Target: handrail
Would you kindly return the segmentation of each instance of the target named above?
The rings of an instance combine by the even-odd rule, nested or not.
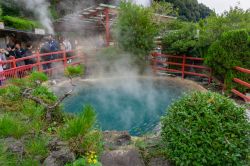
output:
[[[241,72],[245,73],[250,74],[250,70],[248,69],[247,69],[240,67],[236,66],[238,67],[235,67],[235,69]]]
[[[152,53],[152,57],[151,61],[153,65],[152,66],[154,72],[155,74],[157,70],[164,71],[179,73],[183,74],[182,75],[183,80],[186,74],[187,75],[191,75],[208,78],[208,82],[210,85],[212,77],[211,79],[211,77],[212,69],[206,66],[192,64],[188,64],[187,60],[198,61],[204,61],[204,58],[190,57],[185,55],[175,56],[177,55],[172,55],[157,53],[153,52],[155,53]],[[207,70],[209,73],[209,75],[200,73],[192,72],[186,70],[186,67],[190,67],[194,68]],[[172,69],[168,67],[160,67],[156,65],[159,64],[164,64],[178,66],[182,68],[180,70],[176,69]],[[178,59],[181,59],[182,61],[181,63],[170,61],[168,58]],[[157,57],[167,58],[166,60],[167,61],[163,61],[162,59],[157,59]]]
[[[42,72],[46,72],[48,74],[52,74],[47,71],[53,72],[51,71],[56,69],[55,67],[51,66],[48,68],[44,68],[44,65],[49,64],[62,63],[64,67],[65,68],[70,65],[77,65],[82,63],[86,63],[86,59],[83,55],[84,61],[85,62],[83,62],[79,60],[80,56],[80,54],[79,50],[71,50],[67,51],[61,51],[46,53],[36,53],[26,57],[16,59],[16,58],[12,56],[9,60],[4,61],[0,61],[0,65],[6,65],[10,68],[0,72],[0,81],[2,81],[10,78],[23,77],[25,76],[33,70],[37,70]],[[21,62],[25,62],[27,60],[33,60],[33,64],[18,66],[17,64]],[[54,59],[46,60],[42,57],[54,55],[60,55],[61,53],[61,56]],[[67,53],[75,53],[75,55],[69,56],[67,56]],[[75,60],[70,63],[66,62],[70,59]]]
[[[232,89],[231,92],[245,100],[246,102],[250,102],[250,97],[248,96],[247,96],[241,92],[235,89]],[[242,80],[238,78],[233,78],[233,81],[239,84],[248,88],[250,88],[250,83]],[[236,70],[243,73],[250,74],[250,70],[248,69],[237,66],[236,65],[235,70]]]

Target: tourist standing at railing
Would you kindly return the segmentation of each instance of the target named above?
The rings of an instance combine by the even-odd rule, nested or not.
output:
[[[71,51],[72,50],[72,46],[69,40],[63,37],[63,41],[62,44],[63,44],[66,51]],[[72,56],[72,53],[71,52],[67,52],[66,55],[68,57]],[[67,59],[67,63],[71,63],[72,61],[72,59]]]
[[[7,60],[5,54],[6,51],[4,49],[0,49],[0,58],[1,62],[3,62]],[[7,64],[6,66],[6,64],[1,64],[1,67],[3,70],[6,69]]]
[[[16,65],[17,67],[25,65],[24,61],[18,61],[19,58],[23,58],[25,54],[25,50],[22,48],[21,47],[19,43],[18,42],[15,46],[14,56],[17,60]]]
[[[8,59],[10,56],[15,56],[15,50],[14,46],[12,46],[9,44],[7,44],[6,51],[5,50],[5,55]]]
[[[59,43],[59,42],[54,39],[52,35],[49,35],[48,39],[50,40],[48,41],[49,43],[50,52],[55,52],[59,51],[59,46],[60,48]],[[53,54],[52,57],[52,59],[57,59],[59,57],[58,54]]]
[[[5,52],[5,50],[4,49],[0,49],[0,86],[1,86],[3,81],[5,78],[3,74],[4,67],[5,65],[1,63],[5,61],[6,61]]]
[[[49,40],[45,38],[43,43],[41,44],[40,53],[50,53],[51,51],[50,52],[50,47]],[[41,57],[42,61],[44,62],[52,60],[52,55],[45,55]],[[51,63],[47,63],[42,65],[43,66],[43,70],[47,70],[51,68],[51,66],[52,68]]]
[[[35,50],[34,52],[33,47],[31,43],[27,43],[25,53],[24,57],[25,56],[26,57],[31,56],[36,53],[35,52]],[[36,63],[36,62],[35,58],[31,58],[26,60],[25,61],[25,65],[28,65]]]

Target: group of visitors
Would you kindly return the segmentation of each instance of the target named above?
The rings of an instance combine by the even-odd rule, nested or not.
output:
[[[59,38],[59,40],[57,40],[51,35],[44,37],[40,43],[36,48],[34,48],[31,42],[27,42],[25,48],[20,46],[22,45],[19,43],[13,44],[15,45],[7,44],[7,45],[5,49],[0,49],[0,73],[3,71],[6,70],[10,69],[12,67],[10,63],[2,63],[5,61],[10,59],[10,57],[14,57],[17,61],[16,60],[16,65],[17,67],[26,65],[35,64],[37,60],[36,58],[32,58],[24,60],[19,61],[18,59],[26,57],[33,55],[37,52],[42,53],[49,53],[53,52],[62,51],[63,50],[68,51],[73,49],[71,42],[67,39],[63,37]],[[52,54],[50,55],[46,55],[41,57],[41,61],[46,62],[44,61],[49,61],[63,57],[61,56],[63,55],[56,54]],[[45,63],[42,65],[43,69],[43,70],[47,70],[51,68],[53,64],[49,63]],[[4,77],[0,74],[0,85]],[[68,59],[67,63],[71,63],[72,59]],[[67,53],[66,56],[70,56],[73,54],[71,53]]]

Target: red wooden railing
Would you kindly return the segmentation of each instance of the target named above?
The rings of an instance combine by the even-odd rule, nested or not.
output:
[[[250,102],[250,97],[245,95],[245,94],[242,93],[235,89],[232,89],[231,92],[237,95],[243,99],[247,102]],[[249,83],[237,78],[234,78],[233,81],[239,84],[248,88],[250,88],[250,83]],[[235,67],[236,70],[243,73],[250,74],[250,70],[248,69],[243,68],[239,67]]]
[[[185,56],[187,55],[179,56],[169,55],[157,53],[153,53],[152,55],[153,57],[151,61],[152,61],[152,67],[155,74],[157,70],[158,71],[166,71],[176,73],[181,73],[183,80],[186,74],[187,75],[191,75],[208,78],[208,82],[211,83],[211,78],[212,80],[211,73],[212,72],[211,68],[205,66],[192,64],[189,63],[190,61],[195,62],[193,61],[198,61],[203,62],[204,60],[204,58],[191,57]],[[186,68],[190,68],[191,67],[196,69],[200,69],[208,71],[208,73],[204,73],[192,72]],[[170,68],[174,66],[178,66],[180,68],[178,69]],[[159,67],[159,65],[164,65],[165,64],[168,66],[164,67]],[[179,62],[175,62],[179,60],[180,61],[181,59],[181,63]],[[171,60],[175,60],[176,61],[171,61]]]
[[[24,77],[31,73],[34,70],[47,73],[49,75],[51,75],[54,69],[55,70],[65,68],[70,65],[76,65],[84,63],[86,63],[86,60],[84,54],[79,50],[73,50],[69,51],[60,51],[48,53],[36,53],[30,56],[25,57],[16,59],[14,57],[10,57],[9,60],[5,61],[0,61],[0,65],[2,66],[7,65],[8,69],[1,72],[0,73],[0,80],[3,81],[13,78],[19,78]],[[26,60],[33,60],[33,64],[18,66],[18,64]],[[44,57],[49,56],[51,57],[53,55],[57,55],[57,57],[50,60],[44,60]],[[47,64],[51,64],[51,67],[47,69],[42,68],[44,67],[42,66]],[[68,59],[73,61],[71,63],[67,63]],[[67,56],[67,54],[72,54],[72,56]]]

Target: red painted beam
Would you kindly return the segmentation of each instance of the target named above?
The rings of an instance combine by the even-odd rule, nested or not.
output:
[[[237,78],[234,78],[233,80],[238,83],[249,88],[250,88],[250,83],[243,81]]]
[[[247,102],[250,102],[250,97],[247,96],[240,92],[235,89],[233,89],[230,91],[242,98]]]
[[[189,72],[185,71],[184,73],[190,75],[198,76],[203,77],[209,78],[211,76],[207,76],[206,74],[197,73],[193,72]]]
[[[154,68],[156,70],[165,71],[174,72],[181,73],[182,71],[181,70],[171,69],[164,68],[158,67]]]
[[[153,62],[158,63],[165,64],[169,64],[178,66],[182,66],[182,63],[170,62],[164,62],[160,60],[153,60]]]
[[[243,68],[239,67],[235,67],[235,69],[241,72],[245,73],[250,74],[250,70],[248,69]]]

